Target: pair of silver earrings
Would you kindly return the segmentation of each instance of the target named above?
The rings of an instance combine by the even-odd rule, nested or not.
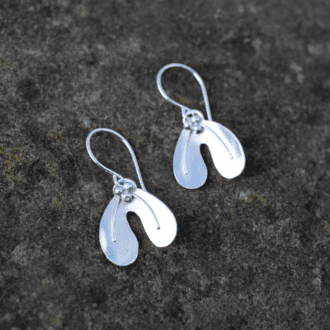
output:
[[[125,138],[111,129],[101,128],[92,131],[87,137],[86,144],[88,154],[96,164],[109,173],[113,175],[114,185],[113,191],[114,195],[103,214],[100,225],[99,237],[102,250],[110,261],[119,266],[125,266],[134,262],[138,255],[138,242],[127,221],[126,215],[130,210],[138,215],[149,238],[158,247],[165,247],[172,243],[177,233],[176,219],[170,209],[161,201],[146,190],[133,149]],[[157,75],[157,86],[162,96],[168,101],[180,107],[182,111],[183,121],[183,128],[175,149],[173,163],[174,174],[177,181],[183,188],[194,189],[201,187],[205,183],[207,176],[207,169],[200,152],[200,144],[206,144],[210,151],[213,162],[219,173],[227,179],[231,179],[241,174],[245,166],[245,157],[243,149],[238,139],[230,130],[218,123],[212,121],[211,113],[205,85],[198,73],[186,65],[174,63],[164,66]],[[103,131],[113,133],[121,139],[130,151],[138,176],[142,190],[138,188],[135,182],[120,175],[101,164],[92,153],[90,146],[90,140],[93,134]],[[161,77],[164,71],[173,67],[180,67],[189,71],[194,75],[201,87],[205,103],[208,120],[204,119],[202,112],[188,108],[172,100],[165,92],[161,84]]]

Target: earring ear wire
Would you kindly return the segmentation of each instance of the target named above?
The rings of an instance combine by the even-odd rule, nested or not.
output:
[[[201,88],[204,100],[208,120],[212,120],[211,110],[210,109],[209,102],[205,85],[201,77],[196,71],[189,67],[185,65],[177,63],[173,63],[165,66],[158,72],[157,77],[157,86],[161,94],[164,98],[165,99],[173,104],[178,106],[181,108],[183,117],[185,118],[186,112],[190,111],[194,111],[193,110],[171,99],[165,92],[162,86],[161,81],[162,74],[168,69],[170,68],[177,67],[185,69],[192,73],[198,82]]]
[[[90,145],[90,140],[92,136],[93,135],[98,132],[109,132],[115,135],[121,139],[128,149],[132,157],[133,161],[138,177],[141,186],[144,191],[147,191],[144,185],[139,167],[136,158],[135,154],[131,146],[127,140],[121,135],[115,131],[112,130],[107,128],[98,128],[89,133],[89,134],[86,140],[86,145],[87,151],[92,160],[101,168],[113,175],[113,179],[115,184],[117,184],[118,180],[117,178],[122,179],[123,179],[123,177],[114,171],[111,170],[106,167],[99,162],[96,158],[92,152]]]

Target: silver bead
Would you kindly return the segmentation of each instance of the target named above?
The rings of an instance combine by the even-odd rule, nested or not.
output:
[[[196,122],[200,123],[202,120],[202,119],[199,115],[195,114]]]
[[[132,195],[130,194],[122,194],[121,196],[122,200],[126,202],[130,202],[132,199]]]
[[[191,118],[191,122],[194,123],[198,121],[199,119],[200,118],[196,115],[195,115]]]
[[[114,194],[117,195],[121,194],[123,191],[122,187],[120,186],[116,186],[114,189]]]
[[[127,191],[131,190],[133,187],[133,185],[129,182],[125,182],[122,187],[123,187],[124,190]]]
[[[192,127],[192,130],[196,132],[197,133],[198,133],[202,131],[202,127],[199,123],[195,123]]]
[[[186,129],[188,129],[190,126],[188,122],[186,121],[185,120],[184,127]]]

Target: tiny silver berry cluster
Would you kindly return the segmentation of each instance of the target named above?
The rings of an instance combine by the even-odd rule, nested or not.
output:
[[[203,128],[201,124],[204,119],[199,113],[199,111],[190,110],[186,116],[183,120],[183,124],[185,129],[189,129],[193,132],[199,133],[203,131]]]
[[[122,201],[127,202],[128,202],[132,201],[133,197],[133,193],[136,188],[136,186],[130,179],[128,182],[128,179],[121,179],[114,187],[113,191],[115,195],[120,195]]]

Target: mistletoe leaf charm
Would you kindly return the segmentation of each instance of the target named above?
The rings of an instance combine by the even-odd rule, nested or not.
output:
[[[174,155],[173,165],[175,177],[179,184],[188,189],[195,189],[200,187],[205,183],[207,176],[207,169],[204,161],[201,155],[200,148],[201,144],[206,144],[209,149],[215,166],[220,174],[226,178],[231,179],[241,174],[245,166],[245,157],[243,149],[237,137],[228,129],[220,124],[213,121],[204,120],[202,113],[196,110],[190,110],[184,122],[184,128],[177,143]]]
[[[133,212],[138,215],[149,238],[158,247],[164,247],[169,245],[175,238],[177,231],[177,226],[175,218],[173,214],[165,204],[153,195],[143,190],[133,186],[127,190],[118,190],[114,189],[116,194],[110,202],[103,215],[101,221],[99,234],[101,247],[106,256],[110,261],[119,266],[125,266],[131,264],[136,260],[138,253],[138,242],[127,221],[127,212]]]

